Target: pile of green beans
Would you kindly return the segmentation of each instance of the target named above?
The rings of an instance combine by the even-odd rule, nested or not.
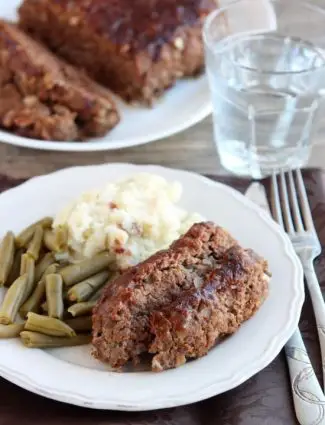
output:
[[[0,244],[0,286],[7,288],[4,298],[0,306],[0,338],[12,338],[19,337],[24,345],[29,348],[47,348],[73,346],[88,344],[91,340],[92,318],[92,311],[105,286],[117,276],[109,271],[111,256],[106,252],[102,252],[89,259],[84,260],[77,263],[71,263],[68,247],[68,230],[64,226],[52,230],[53,218],[46,217],[29,226],[16,236],[10,230],[3,238]]]

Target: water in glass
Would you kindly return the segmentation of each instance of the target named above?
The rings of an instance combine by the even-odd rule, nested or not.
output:
[[[210,56],[210,60],[220,62],[207,67],[209,75],[214,109],[215,135],[221,161],[224,167],[238,173],[259,178],[275,169],[301,167],[307,160],[311,149],[310,139],[316,128],[317,117],[323,104],[322,99],[325,86],[325,57],[322,51],[313,45],[298,38],[273,34],[259,34],[234,37],[225,40],[222,45],[218,44],[218,54]]]

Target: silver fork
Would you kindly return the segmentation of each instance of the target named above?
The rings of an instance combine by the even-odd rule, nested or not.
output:
[[[314,260],[321,252],[321,247],[315,230],[305,187],[300,170],[285,172],[280,172],[278,176],[273,173],[271,189],[271,204],[273,217],[284,229],[291,240],[296,252],[300,259],[304,270],[306,280],[313,304],[320,344],[322,360],[323,379],[325,379],[325,306],[322,294],[313,264]],[[306,423],[321,424],[325,423],[325,403],[323,395],[319,391],[319,387],[299,331],[298,329],[285,347],[289,365],[295,405],[298,410],[297,415],[300,423]],[[310,416],[307,411],[313,405],[319,409],[319,417],[313,422],[309,422]],[[299,399],[303,399],[307,404],[303,410]],[[301,363],[305,364],[306,368],[301,368]]]
[[[272,192],[271,197],[273,214],[276,220],[285,230],[290,238],[295,250],[301,261],[303,267],[306,280],[312,301],[316,320],[320,344],[322,360],[323,380],[325,384],[325,304],[315,271],[313,263],[315,259],[321,252],[321,246],[314,225],[307,196],[305,187],[300,170],[284,174],[282,171],[278,176],[272,175]]]
[[[314,371],[301,335],[298,327],[285,346],[285,352],[290,374],[293,399],[297,418],[300,425],[325,425],[325,397]],[[246,196],[252,201],[261,207],[266,213],[271,214],[264,186],[258,183],[252,183],[246,192]]]

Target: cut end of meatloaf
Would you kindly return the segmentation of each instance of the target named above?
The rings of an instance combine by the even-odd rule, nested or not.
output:
[[[79,131],[75,122],[76,114],[72,113],[69,109],[57,104],[49,105],[40,102],[36,96],[23,96],[14,84],[7,82],[0,86],[0,123],[2,127],[11,131],[20,136],[45,140],[65,141],[66,140],[77,140],[79,136]]]
[[[101,136],[114,127],[120,119],[114,103],[109,92],[72,67],[56,57],[41,44],[35,41],[25,34],[13,24],[0,20],[0,62],[1,66],[0,75],[0,126],[21,135],[46,140],[82,140],[87,137]]]
[[[115,0],[108,5],[107,0],[69,0],[25,0],[19,10],[20,24],[24,29],[47,44],[52,49],[70,62],[83,67],[96,79],[109,87],[128,101],[138,101],[150,104],[178,79],[198,74],[204,68],[204,55],[201,31],[204,18],[217,6],[216,0]]]
[[[184,291],[174,302],[160,310],[153,312],[150,318],[150,332],[155,336],[149,348],[149,352],[155,354],[152,361],[152,370],[160,371],[180,366],[188,360],[204,356],[222,338],[235,332],[241,324],[253,316],[267,296],[268,288],[267,263],[251,251],[235,246],[227,251],[215,270],[206,276],[201,286]]]
[[[107,287],[93,314],[93,334],[94,356],[99,359],[110,364],[114,368],[122,367],[130,360],[137,361],[140,354],[147,351],[152,341],[153,336],[150,332],[150,317],[151,313],[174,301],[186,290],[200,286],[209,272],[216,266],[226,250],[237,243],[225,230],[210,223],[200,223],[194,225],[186,234],[174,243],[168,250],[157,253],[144,262],[126,272]]]

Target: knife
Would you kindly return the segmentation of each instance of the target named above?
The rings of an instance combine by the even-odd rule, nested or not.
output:
[[[298,421],[302,425],[325,425],[325,397],[314,371],[301,335],[298,327],[297,329],[289,340],[285,346],[285,352],[289,370],[292,391],[295,410]],[[246,191],[246,197],[256,204],[271,216],[271,214],[264,186],[257,182],[253,182]],[[272,279],[270,284],[272,285]]]

